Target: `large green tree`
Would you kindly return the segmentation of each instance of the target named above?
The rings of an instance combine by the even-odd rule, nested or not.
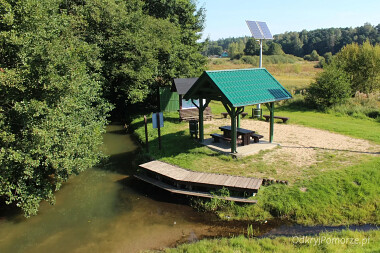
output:
[[[24,211],[26,216],[36,214],[41,199],[54,203],[54,193],[72,174],[76,174],[96,164],[102,156],[99,150],[106,121],[106,116],[111,107],[101,97],[101,87],[99,51],[96,45],[91,45],[83,41],[76,28],[79,24],[77,19],[62,8],[60,0],[36,0],[10,1],[0,0],[0,7],[0,81],[0,196],[3,196],[8,204],[14,203]]]
[[[195,4],[189,0],[167,0],[163,1],[135,0],[125,1],[107,0],[88,1],[84,4],[73,2],[70,8],[74,10],[82,20],[85,32],[83,35],[88,43],[95,44],[101,50],[104,82],[103,86],[105,97],[120,108],[126,105],[145,101],[150,95],[155,94],[159,86],[169,85],[172,77],[190,77],[200,75],[206,63],[206,58],[201,55],[202,45],[196,42],[202,36],[198,33],[203,29],[203,9],[197,10]]]

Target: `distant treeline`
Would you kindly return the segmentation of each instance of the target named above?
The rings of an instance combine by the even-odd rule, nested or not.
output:
[[[310,31],[304,30],[300,32],[288,32],[274,36],[274,41],[266,41],[266,45],[264,45],[264,54],[266,48],[269,48],[271,43],[276,43],[280,45],[285,54],[291,54],[300,57],[311,54],[313,50],[316,50],[319,55],[323,55],[328,52],[334,54],[340,51],[341,48],[346,45],[355,42],[361,45],[367,40],[372,44],[380,43],[380,25],[374,26],[366,22],[363,26],[352,28],[337,28],[319,29]],[[220,39],[216,41],[209,41],[203,53],[206,55],[220,55],[220,52],[228,51],[231,44],[234,43],[242,45],[242,44],[246,45],[250,37],[244,37]]]

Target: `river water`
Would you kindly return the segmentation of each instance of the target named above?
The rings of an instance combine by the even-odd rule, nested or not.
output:
[[[93,168],[71,178],[56,195],[56,204],[52,206],[42,201],[38,215],[27,219],[23,217],[19,210],[5,206],[0,206],[0,253],[28,252],[32,253],[55,252],[136,252],[140,250],[157,249],[173,246],[179,243],[190,242],[206,237],[217,237],[241,234],[248,224],[243,222],[222,222],[212,215],[197,212],[187,205],[181,204],[178,200],[169,194],[139,181],[132,177],[135,168],[133,164],[136,147],[130,136],[124,133],[122,126],[118,125],[109,125],[104,136],[104,150],[110,157],[108,161],[97,168]],[[310,231],[302,227],[293,227],[276,222],[270,222],[263,224],[254,224],[253,228],[260,230],[260,234],[265,236],[276,235],[292,235]],[[321,226],[319,232],[326,229]]]
[[[42,202],[38,215],[27,219],[15,209],[10,209],[3,206],[0,212],[0,253],[32,252],[135,252],[144,249],[157,249],[174,245],[178,243],[192,241],[204,237],[235,234],[242,230],[240,225],[226,227],[222,222],[218,222],[215,217],[202,213],[198,213],[189,206],[170,202],[165,192],[159,191],[133,178],[131,165],[133,156],[136,146],[129,135],[125,135],[121,125],[109,125],[104,136],[104,144],[105,152],[110,156],[109,161],[98,168],[93,168],[71,178],[56,194],[56,204],[52,206],[46,202]]]

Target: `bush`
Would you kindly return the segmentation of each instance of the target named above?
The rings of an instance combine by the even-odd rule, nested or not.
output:
[[[325,71],[320,74],[317,78],[315,82],[311,84],[306,99],[308,103],[321,109],[325,109],[334,105],[343,103],[349,98],[351,93],[350,82],[349,76],[345,72],[334,65],[326,66]]]
[[[336,105],[331,108],[331,112],[334,113],[351,116],[358,118],[367,118],[367,117],[375,119],[380,116],[380,99],[379,94],[374,93],[369,95],[357,92],[353,98],[351,98],[342,104]]]
[[[257,57],[253,56],[243,56],[241,59],[245,64],[258,65],[259,59],[259,57],[255,56]]]

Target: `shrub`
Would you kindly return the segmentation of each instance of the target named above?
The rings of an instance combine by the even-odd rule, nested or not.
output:
[[[349,98],[351,93],[350,82],[349,75],[348,77],[347,73],[340,69],[336,66],[332,64],[326,67],[324,72],[323,72],[317,77],[316,81],[310,85],[309,91],[306,98],[307,102],[321,109],[325,109],[334,105],[339,104],[345,102]]]

